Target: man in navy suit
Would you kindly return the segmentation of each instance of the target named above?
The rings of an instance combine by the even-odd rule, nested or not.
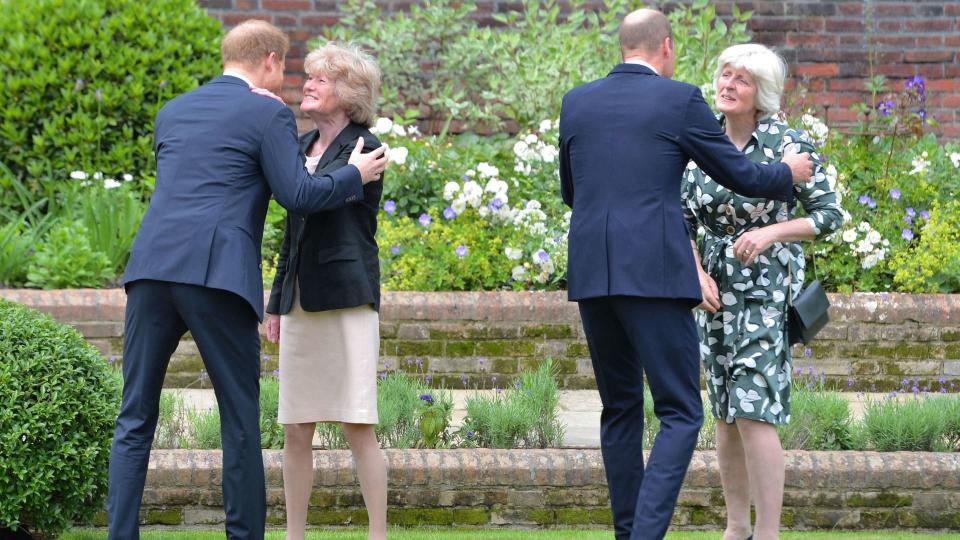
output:
[[[563,201],[573,209],[569,233],[568,298],[578,303],[603,407],[601,418],[601,440],[617,540],[660,539],[666,534],[682,482],[696,444],[703,413],[700,395],[698,339],[691,310],[702,301],[701,289],[680,202],[681,174],[691,158],[718,182],[742,194],[792,201],[794,182],[806,182],[813,170],[807,154],[794,154],[777,165],[754,165],[730,143],[697,87],[671,80],[675,61],[669,20],[657,10],[640,10],[627,15],[619,29],[623,61],[607,77],[573,89],[564,96],[560,118],[560,172]],[[644,469],[642,450],[643,376],[645,372],[661,427]]]
[[[328,175],[311,177],[302,166],[294,116],[284,104],[251,91],[256,88],[280,93],[288,41],[283,32],[263,21],[247,21],[230,31],[222,41],[224,75],[195,90],[171,100],[160,110],[155,121],[156,187],[133,247],[124,279],[127,295],[123,365],[124,389],[110,457],[108,506],[110,540],[139,539],[139,513],[150,449],[156,427],[161,387],[169,360],[183,334],[189,329],[198,347],[218,401],[222,425],[223,467],[222,482],[228,539],[263,539],[265,516],[265,487],[259,426],[259,323],[263,315],[260,242],[270,194],[288,210],[303,215],[363,200],[363,185],[378,178],[386,165],[385,147],[361,156],[362,138],[358,141],[348,165]]]

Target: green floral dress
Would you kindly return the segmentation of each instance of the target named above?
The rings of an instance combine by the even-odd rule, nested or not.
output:
[[[743,197],[719,185],[691,162],[684,176],[682,202],[691,233],[698,246],[703,267],[717,283],[722,308],[714,314],[698,310],[697,320],[708,394],[714,416],[728,423],[743,418],[777,424],[789,423],[791,368],[791,352],[786,336],[785,317],[788,293],[795,299],[803,284],[805,263],[801,244],[794,242],[775,243],[747,267],[734,257],[732,247],[741,233],[795,218],[796,207],[780,201]],[[818,154],[806,135],[773,118],[760,121],[744,151],[751,161],[770,164],[779,162],[786,144],[798,143],[800,151],[810,152],[815,162],[814,175],[809,183],[795,186],[796,201],[803,207],[819,239],[842,226],[843,216],[834,188],[836,177],[827,173]]]

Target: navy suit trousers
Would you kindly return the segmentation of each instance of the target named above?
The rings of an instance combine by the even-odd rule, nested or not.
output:
[[[182,336],[189,329],[197,345],[216,395],[220,411],[223,454],[222,488],[226,515],[227,539],[262,540],[264,536],[265,510],[265,485],[259,425],[259,342],[257,314],[243,298],[231,292],[198,286],[140,279],[127,285],[123,370],[124,381],[121,410],[116,424],[109,465],[109,491],[107,503],[110,540],[139,540],[139,515],[150,451],[157,422],[161,390],[168,363]]]
[[[690,301],[619,296],[579,300],[579,307],[602,403],[601,426],[601,446],[608,484],[617,540],[663,539],[669,526],[681,485],[697,442],[703,416],[699,379],[699,344]],[[661,424],[645,468],[643,455],[644,405],[644,373],[650,387],[655,413]]]

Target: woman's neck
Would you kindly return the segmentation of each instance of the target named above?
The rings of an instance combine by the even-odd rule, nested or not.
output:
[[[319,134],[317,139],[308,151],[308,155],[314,156],[322,154],[339,134],[350,122],[349,117],[343,112],[334,115],[310,116],[314,121]]]
[[[728,137],[735,146],[742,151],[750,141],[756,128],[756,122],[753,114],[745,115],[726,115],[724,124],[725,132]]]

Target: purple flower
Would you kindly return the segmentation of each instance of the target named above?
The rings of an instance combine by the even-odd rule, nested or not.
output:
[[[923,78],[919,76],[915,76],[907,80],[905,87],[907,90],[914,89],[920,96],[924,96],[925,92],[925,82]]]
[[[494,197],[488,205],[489,209],[494,211],[497,210],[503,206],[503,201],[498,197]]]
[[[876,109],[884,116],[889,116],[894,108],[895,106],[893,101],[887,100],[889,101],[883,101],[877,104]]]
[[[397,255],[399,254],[401,250],[400,246],[396,245],[392,245],[394,246],[391,246],[390,251],[392,255]]]
[[[871,198],[868,202],[867,205],[870,209],[875,209],[877,204],[876,201]]]
[[[910,217],[912,218],[916,216],[916,212],[915,211],[912,207],[909,207],[905,209],[905,213]]]
[[[380,380],[384,380],[388,377],[387,376],[386,372],[384,372],[380,374],[379,377]]]
[[[278,369],[274,369],[272,373],[274,377],[278,377],[280,373],[280,370]]]
[[[912,225],[913,219],[912,217],[908,216],[904,216],[902,220],[908,224]]]
[[[811,348],[809,347],[805,347],[803,353],[805,357],[812,357],[813,352]],[[811,366],[810,370],[811,374],[813,372],[813,368]]]
[[[550,258],[549,254],[545,250],[541,249],[535,253],[536,260],[541,263],[546,263]]]
[[[396,210],[396,202],[393,200],[387,200],[384,204],[384,210],[387,214],[392,215]]]
[[[876,202],[872,198],[867,195],[862,195],[858,198],[858,202],[862,205],[868,206],[871,209],[876,207]]]
[[[450,207],[448,207],[444,209],[442,214],[445,219],[450,220],[454,219],[457,215],[455,211]]]
[[[494,385],[496,385],[497,378],[495,375],[491,377],[491,383]]]
[[[74,86],[75,91],[79,91],[83,89],[85,85],[85,81],[83,79],[77,78],[75,84],[75,88]]]
[[[102,92],[99,88],[95,90],[94,96],[97,101],[100,102],[102,101]]]
[[[847,386],[849,387],[853,387],[855,382],[853,378],[848,378],[847,382]]]
[[[939,384],[941,385],[945,385],[946,381],[944,377],[940,377],[938,380]]]
[[[108,358],[108,363],[109,365],[113,365],[117,360],[117,357],[112,355]]]
[[[431,216],[430,215],[426,213],[422,213],[419,217],[418,221],[422,226],[426,227],[431,224],[432,220]]]
[[[263,362],[261,363],[267,364],[270,360],[270,356],[268,355],[263,355],[261,361]]]
[[[431,394],[423,394],[419,396],[420,400],[424,401],[429,404],[433,404],[433,398]]]
[[[461,374],[460,376],[460,380],[463,386],[466,387],[467,383],[467,377],[465,374]]]
[[[476,434],[472,431],[468,431],[466,434],[467,439],[473,439],[475,435]]]
[[[384,368],[385,370],[389,370],[390,369],[390,365],[389,362],[388,362],[384,364]]]
[[[924,108],[920,108],[916,113],[919,117],[921,120],[925,120],[927,116],[927,114]]]
[[[415,365],[419,368],[421,368],[423,363],[421,359],[422,358],[417,357],[415,360]]]
[[[461,258],[465,257],[468,253],[468,248],[464,245],[460,244],[455,250],[456,255],[460,258]]]
[[[908,242],[913,240],[912,239],[914,238],[914,234],[912,230],[908,228],[906,228],[902,230],[901,238]]]
[[[924,210],[920,212],[920,217],[925,220],[929,220],[929,212],[925,210]]]
[[[901,192],[897,189],[892,189],[890,190],[889,191],[889,195],[891,199],[896,200],[900,199],[901,195]]]
[[[425,376],[425,381],[428,385],[429,384],[432,382],[432,376],[428,374],[428,375]]]

